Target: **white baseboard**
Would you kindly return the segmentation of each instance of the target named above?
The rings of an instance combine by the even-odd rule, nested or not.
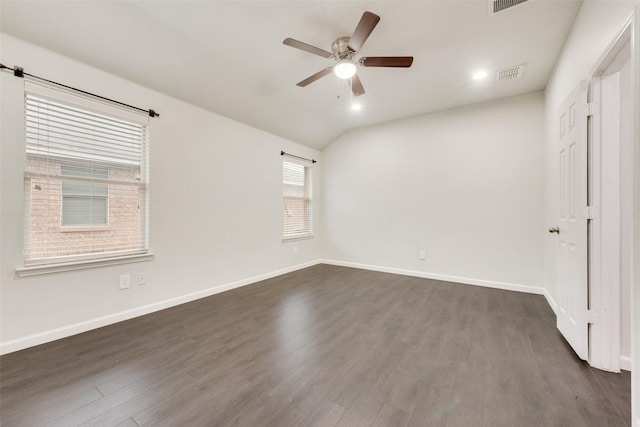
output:
[[[440,274],[409,270],[391,267],[364,264],[342,261],[322,259],[318,263],[347,267],[383,272],[442,281],[452,282],[498,289],[514,291],[534,294],[545,295],[546,291],[543,287],[517,284],[464,277]]]
[[[542,288],[544,289],[544,293],[543,294],[545,297],[548,303],[552,309],[555,315],[557,316],[557,304],[551,295],[546,288]]]
[[[620,369],[623,370],[627,371],[631,371],[632,366],[631,357],[629,356],[622,356],[621,354],[620,359]]]
[[[0,354],[6,354],[74,335],[158,311],[219,293],[251,284],[319,264],[319,259],[309,262],[281,269],[217,286],[169,299],[123,311],[109,315],[96,318],[28,336],[0,343]]]

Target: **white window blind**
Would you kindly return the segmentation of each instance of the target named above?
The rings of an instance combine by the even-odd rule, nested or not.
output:
[[[26,164],[25,169],[25,238],[24,251],[25,265],[46,264],[88,259],[105,258],[146,252],[148,248],[148,150],[149,141],[148,118],[138,113],[61,90],[25,81]]]
[[[302,164],[290,162],[285,160],[283,163],[283,238],[292,238],[303,237],[312,235],[311,182],[311,168]]]

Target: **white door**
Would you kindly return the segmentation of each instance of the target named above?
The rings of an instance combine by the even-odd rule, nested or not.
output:
[[[558,145],[560,210],[557,224],[548,230],[552,233],[556,233],[558,248],[558,300],[557,327],[579,357],[585,361],[588,357],[588,334],[587,311],[588,307],[587,246],[587,118],[586,110],[587,104],[587,86],[584,82],[565,100],[559,113]]]

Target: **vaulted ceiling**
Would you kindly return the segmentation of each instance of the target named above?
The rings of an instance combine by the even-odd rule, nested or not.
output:
[[[22,1],[2,0],[1,5],[1,30],[7,33],[209,110],[320,150],[345,131],[359,127],[455,107],[544,89],[582,2],[571,0],[532,0],[495,14],[489,14],[487,0],[398,1]],[[347,83],[330,74],[305,88],[297,87],[296,83],[330,65],[333,61],[282,45],[283,38],[291,37],[329,51],[335,38],[351,35],[362,14],[367,9],[382,18],[358,56],[414,56],[412,68],[359,68],[359,74],[367,93],[357,99],[363,106],[358,112],[350,110],[353,99]],[[494,80],[498,69],[525,64],[521,78],[499,83]],[[482,81],[472,80],[472,74],[479,69],[486,69],[490,75]]]

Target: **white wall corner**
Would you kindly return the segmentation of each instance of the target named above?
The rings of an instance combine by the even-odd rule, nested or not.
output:
[[[248,285],[319,264],[321,260],[315,260],[231,282],[214,286],[206,289],[161,301],[112,314],[92,319],[43,332],[0,343],[0,355],[10,353],[92,330],[148,314],[230,290]]]
[[[620,358],[620,368],[621,370],[630,371],[632,370],[632,364],[631,357],[629,356],[625,356],[621,355]]]

